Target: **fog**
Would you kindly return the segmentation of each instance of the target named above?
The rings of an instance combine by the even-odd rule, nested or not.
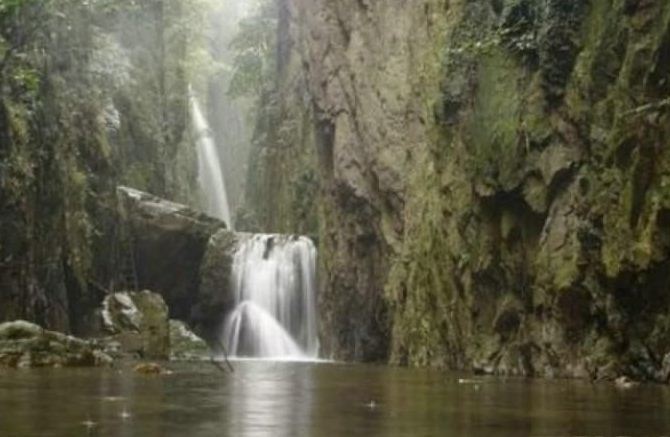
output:
[[[242,202],[251,137],[251,127],[249,121],[250,102],[243,98],[232,98],[228,93],[233,67],[234,55],[229,46],[238,29],[239,21],[253,11],[256,6],[257,0],[218,0],[213,3],[213,10],[210,16],[208,34],[209,54],[217,66],[217,70],[207,78],[205,87],[201,91],[202,97],[206,102],[206,113],[218,150],[233,218],[236,210]]]

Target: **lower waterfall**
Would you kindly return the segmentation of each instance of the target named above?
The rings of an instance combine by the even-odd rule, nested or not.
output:
[[[317,359],[319,350],[316,304],[316,250],[310,238],[279,235],[253,235],[241,244],[234,256],[232,274],[235,307],[224,323],[223,340],[228,352],[234,357],[270,358],[277,359]]]

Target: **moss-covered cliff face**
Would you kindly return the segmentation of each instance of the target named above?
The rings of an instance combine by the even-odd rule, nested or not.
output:
[[[295,0],[288,2],[296,43],[290,58],[296,67],[279,77],[301,77],[307,88],[278,87],[289,95],[279,102],[294,102],[307,91],[313,127],[297,143],[308,141],[312,148],[294,149],[301,157],[316,153],[319,179],[319,219],[322,292],[320,296],[326,352],[342,358],[387,359],[399,363],[469,368],[504,374],[612,377],[623,373],[663,381],[670,364],[670,168],[668,145],[670,134],[670,3],[639,0],[545,0],[359,1]],[[296,183],[274,179],[265,186],[268,197],[295,188]],[[280,173],[286,169],[269,160],[263,171]],[[288,123],[303,120],[284,110],[279,118]]]
[[[0,1],[0,320],[27,319],[57,330],[83,331],[86,311],[99,303],[106,288],[112,288],[125,250],[118,244],[122,239],[113,222],[117,208],[116,185],[127,184],[175,200],[191,200],[195,178],[188,119],[188,45],[196,40],[188,25],[198,19],[190,1],[115,2],[106,0],[86,1]]]

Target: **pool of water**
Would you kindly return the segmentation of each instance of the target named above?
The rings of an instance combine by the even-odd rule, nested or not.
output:
[[[148,376],[136,374],[128,367],[115,369],[0,370],[0,437],[140,436],[145,437],[182,436],[344,436],[348,437],[403,436],[670,436],[670,388],[651,385],[622,391],[611,385],[575,381],[478,378],[435,371],[330,363],[302,363],[241,361],[234,363],[235,374],[224,373],[209,363],[168,365],[174,372],[170,375]]]

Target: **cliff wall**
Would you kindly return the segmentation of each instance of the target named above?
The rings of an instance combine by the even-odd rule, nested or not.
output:
[[[309,198],[317,204],[324,346],[334,357],[468,369],[501,374],[610,378],[621,374],[666,381],[670,364],[670,211],[670,4],[643,0],[478,0],[372,1],[283,0],[288,25],[279,33],[291,42],[285,69],[277,71],[280,102],[305,102],[301,108],[310,113],[311,127],[286,147],[315,166],[318,194]],[[294,189],[297,182],[275,179],[262,187],[268,197]],[[293,106],[279,112],[284,124],[302,122]],[[287,161],[280,159],[263,165],[264,172],[280,172]],[[304,81],[305,89],[283,81],[291,77]]]

